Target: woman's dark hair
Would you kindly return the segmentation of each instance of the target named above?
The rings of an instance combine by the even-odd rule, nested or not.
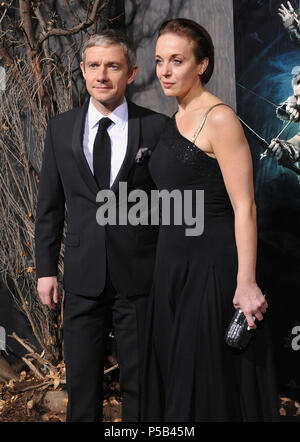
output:
[[[164,34],[168,33],[172,33],[181,35],[191,40],[195,43],[194,52],[197,64],[206,57],[209,59],[209,63],[204,73],[200,76],[203,84],[207,84],[212,75],[214,68],[214,48],[212,40],[209,34],[206,29],[194,21],[189,19],[181,18],[177,18],[165,22],[160,26],[158,37]]]

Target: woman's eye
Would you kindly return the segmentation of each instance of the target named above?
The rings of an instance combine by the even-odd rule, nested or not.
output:
[[[174,60],[174,64],[180,64],[183,62],[181,60],[175,59]]]
[[[161,62],[161,60],[159,59],[155,59],[155,64],[160,64]]]

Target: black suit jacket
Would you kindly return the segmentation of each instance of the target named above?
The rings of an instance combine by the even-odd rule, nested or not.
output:
[[[158,226],[100,226],[96,221],[96,212],[100,205],[95,200],[99,189],[84,155],[82,142],[86,114],[88,106],[88,101],[83,107],[74,109],[50,119],[47,130],[42,168],[40,178],[35,231],[36,278],[47,276],[56,276],[64,223],[66,215],[67,227],[65,245],[63,286],[66,291],[92,297],[100,294],[104,288],[107,269],[116,290],[129,296],[148,293],[152,281]],[[128,145],[124,161],[112,188],[118,201],[118,185],[120,181],[127,182],[129,192],[134,189],[142,189],[149,194],[155,186],[149,174],[146,160],[140,165],[135,160],[139,148],[144,147],[154,150],[168,117],[136,105],[128,101]]]

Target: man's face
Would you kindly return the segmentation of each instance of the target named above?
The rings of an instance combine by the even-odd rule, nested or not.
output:
[[[113,44],[106,47],[102,46],[94,46],[87,49],[85,60],[80,65],[86,84],[87,89],[92,98],[92,102],[99,111],[104,114],[108,114],[123,102],[126,88],[128,84],[132,83],[137,72],[137,66],[133,68],[132,72],[128,72],[128,67],[126,58],[122,46],[118,44]]]
[[[293,89],[294,89],[294,95],[297,100],[297,105],[300,106],[300,84],[296,85],[295,85]]]

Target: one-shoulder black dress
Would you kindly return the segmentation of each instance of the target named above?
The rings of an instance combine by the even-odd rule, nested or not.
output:
[[[196,212],[195,204],[203,204],[196,197],[196,190],[204,190],[204,229],[202,234],[197,236],[186,236],[187,222],[180,225],[172,215],[170,225],[161,225],[157,248],[157,257],[153,287],[153,305],[149,312],[148,323],[149,337],[146,352],[141,411],[141,421],[189,422],[208,421],[276,421],[278,417],[278,398],[269,333],[266,321],[257,331],[246,351],[241,352],[228,347],[224,340],[225,331],[234,313],[232,302],[236,288],[237,266],[237,254],[234,231],[234,214],[217,160],[207,154],[179,133],[174,116],[170,121],[150,160],[150,171],[159,191],[166,190],[170,192],[177,189],[184,195],[184,190],[193,191],[194,216]]]

